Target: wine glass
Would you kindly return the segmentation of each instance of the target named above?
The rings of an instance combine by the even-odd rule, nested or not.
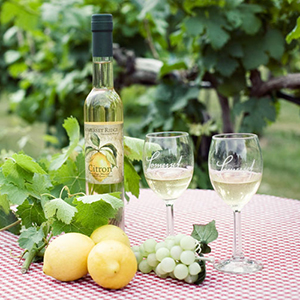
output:
[[[176,132],[171,131],[167,132],[150,133],[146,135],[143,151],[143,169],[145,177],[150,188],[161,198],[165,201],[167,212],[167,236],[174,235],[174,220],[173,205],[175,201],[187,188],[192,178],[194,166],[194,160],[193,149],[190,138],[188,133],[184,132]]]
[[[215,263],[214,266],[217,270],[230,273],[237,273],[241,274],[248,273],[252,273],[260,270],[264,267],[258,262],[244,257],[242,250],[241,231],[241,211],[244,206],[252,197],[257,191],[261,181],[263,168],[263,163],[261,151],[258,138],[255,134],[241,133],[233,133],[231,134],[218,134],[213,136],[209,152],[209,176],[214,189],[221,198],[232,208],[234,216],[234,234],[233,253],[232,257]]]

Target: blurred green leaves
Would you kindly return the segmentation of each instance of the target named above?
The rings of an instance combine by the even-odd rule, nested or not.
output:
[[[235,131],[243,130],[260,132],[271,122],[276,120],[276,102],[275,93],[253,97],[251,90],[254,84],[251,80],[251,71],[260,71],[262,80],[299,71],[300,0],[268,0],[264,1],[224,0],[135,0],[123,1],[70,0],[66,1],[52,0],[28,0],[10,1],[0,1],[1,14],[0,43],[0,82],[9,93],[10,110],[29,122],[43,121],[48,125],[48,137],[56,136],[59,148],[65,145],[68,138],[62,128],[63,121],[72,115],[83,125],[83,101],[91,88],[91,45],[90,18],[93,13],[112,13],[114,18],[114,42],[127,49],[133,50],[136,57],[160,59],[162,65],[156,81],[151,87],[145,85],[141,88],[136,86],[126,87],[126,76],[131,76],[119,66],[115,69],[115,78],[123,90],[118,91],[125,95],[130,88],[129,99],[125,104],[125,117],[134,117],[142,121],[138,124],[128,129],[133,136],[143,136],[147,131],[168,130],[184,130],[198,134],[193,135],[195,149],[205,152],[203,140],[217,130],[215,126],[216,120],[209,120],[206,105],[209,100],[201,98],[202,80],[209,81],[217,96],[228,98],[230,117],[234,121],[242,116],[241,122],[236,122]]]

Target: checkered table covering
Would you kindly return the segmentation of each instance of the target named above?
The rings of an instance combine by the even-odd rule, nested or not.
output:
[[[17,237],[7,232],[0,232],[0,299],[129,299],[212,299],[216,300],[227,299],[274,299],[300,299],[299,287],[300,283],[300,201],[263,195],[255,195],[253,199],[246,205],[242,213],[242,229],[244,254],[248,257],[254,258],[264,263],[264,269],[260,272],[248,275],[237,275],[221,273],[215,270],[210,263],[207,263],[207,275],[205,281],[200,285],[191,285],[171,278],[161,279],[153,273],[145,274],[138,272],[131,282],[122,290],[106,290],[95,284],[89,275],[77,281],[71,282],[60,282],[43,274],[42,269],[42,263],[34,263],[28,274],[21,274],[17,256],[22,252],[18,247]],[[215,219],[220,238],[210,244],[212,251],[209,256],[213,256],[217,259],[230,257],[232,248],[233,226],[233,218],[231,209],[218,198],[214,191],[196,190],[187,190],[174,205],[175,213],[175,229],[177,233],[192,233],[192,224],[205,224]],[[165,234],[165,205],[151,190],[142,190],[139,199],[133,197],[126,206],[126,231],[133,245],[138,245],[148,238],[154,238],[158,241],[162,240]]]

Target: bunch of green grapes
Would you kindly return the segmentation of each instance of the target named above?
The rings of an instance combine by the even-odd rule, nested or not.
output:
[[[153,239],[147,239],[144,243],[139,246],[133,246],[132,249],[135,254],[138,264],[138,269],[143,273],[149,273],[153,271],[160,277],[165,278],[169,276],[176,279],[183,280],[188,283],[194,283],[198,280],[198,275],[202,270],[199,261],[200,261],[197,252],[201,252],[198,241],[189,235],[181,234],[174,236],[170,236],[161,242],[157,242]]]

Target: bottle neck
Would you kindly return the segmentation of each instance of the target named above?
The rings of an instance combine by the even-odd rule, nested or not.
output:
[[[93,57],[93,86],[96,88],[113,88],[113,57]]]

